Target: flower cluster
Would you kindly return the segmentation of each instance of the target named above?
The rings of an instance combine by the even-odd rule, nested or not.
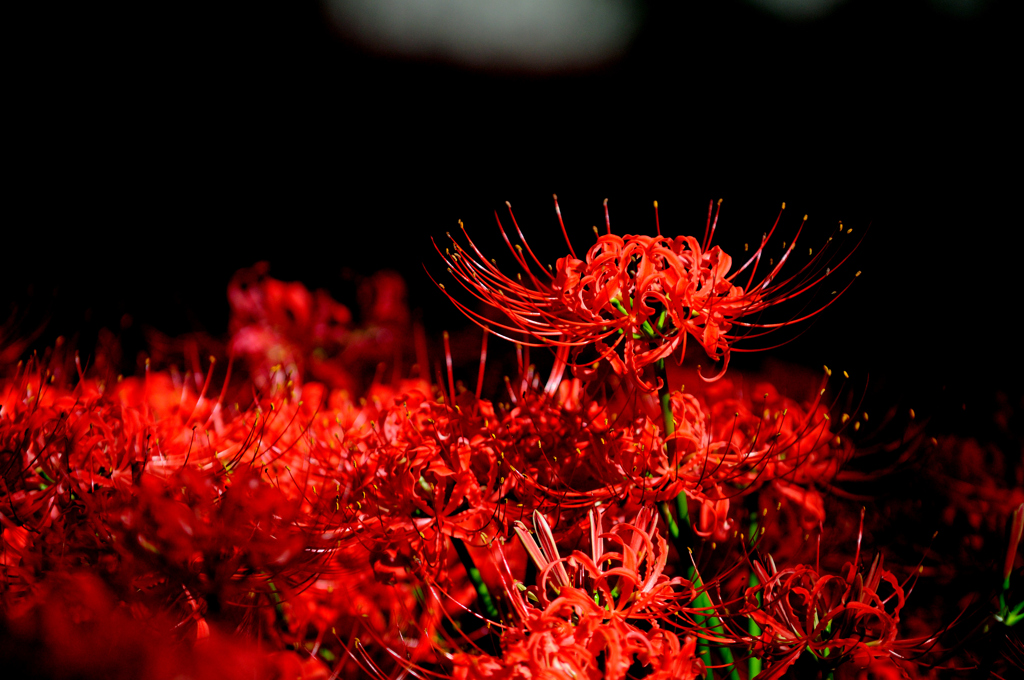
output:
[[[962,616],[1005,631],[1009,643],[988,658],[975,646],[960,654],[940,643],[951,618],[912,604],[923,582],[951,583],[939,552],[965,566],[963,548],[913,546],[900,555],[861,560],[862,542],[887,530],[860,486],[882,474],[866,465],[870,451],[853,443],[868,414],[842,411],[828,375],[801,400],[766,378],[725,371],[735,342],[783,325],[761,319],[770,307],[806,293],[844,257],[824,249],[793,277],[781,278],[794,245],[758,279],[768,235],[740,268],[712,240],[718,211],[711,212],[705,238],[600,235],[582,260],[570,252],[547,271],[530,249],[510,246],[526,280],[508,278],[470,242],[444,255],[453,273],[471,294],[500,311],[505,321],[449,296],[486,331],[519,341],[517,362],[500,395],[456,383],[446,335],[447,380],[429,381],[428,346],[412,322],[398,275],[381,273],[361,284],[361,322],[329,294],[270,278],[265,264],[237,273],[229,285],[231,336],[221,343],[194,337],[160,342],[136,376],[117,376],[117,340],[110,334],[88,368],[66,342],[4,369],[0,385],[0,651],[24,675],[61,677],[360,678],[629,678],[928,677],[934,665],[1005,673],[1017,660],[1012,626],[1020,620],[1018,552],[1024,521],[1020,474],[993,479],[977,444],[948,439],[925,446],[920,430],[907,430],[900,446],[882,448],[882,471],[913,472],[918,450],[935,454],[926,478],[946,522],[969,521],[968,545],[996,546],[997,560],[972,566],[999,575],[994,589],[968,591],[988,607]],[[713,382],[682,362],[688,336],[721,364]],[[544,376],[529,362],[530,347],[551,349],[555,366]],[[1001,469],[1024,469],[1000,457]],[[919,503],[904,512],[931,512]]]

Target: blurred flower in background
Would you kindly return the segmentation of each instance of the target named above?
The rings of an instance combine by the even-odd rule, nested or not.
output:
[[[373,51],[415,58],[436,58],[475,68],[493,68],[544,72],[568,69],[586,69],[613,61],[624,53],[641,25],[643,6],[636,0],[516,0],[509,2],[494,2],[487,0],[324,0],[327,12],[341,32]]]

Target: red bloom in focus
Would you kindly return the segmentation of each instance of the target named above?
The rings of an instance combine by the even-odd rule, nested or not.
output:
[[[513,606],[512,622],[502,635],[502,657],[462,654],[455,656],[453,678],[551,678],[624,679],[636,661],[646,668],[644,678],[691,680],[704,674],[704,666],[696,655],[697,638],[693,635],[681,636],[661,625],[672,614],[687,611],[694,592],[690,583],[679,577],[669,578],[664,574],[668,553],[666,540],[657,530],[657,514],[649,507],[641,510],[633,523],[618,523],[611,532],[604,533],[600,508],[589,513],[591,553],[575,551],[568,557],[561,557],[551,529],[541,512],[534,512],[535,539],[524,524],[517,522],[515,530],[539,572],[537,585],[528,587],[503,575],[507,599]]]
[[[824,268],[827,246],[793,276],[780,280],[780,270],[793,250],[803,225],[776,264],[769,260],[770,271],[761,279],[755,280],[765,248],[778,223],[778,219],[749,259],[734,271],[732,258],[711,242],[718,216],[717,208],[710,212],[703,241],[690,236],[673,237],[611,234],[600,235],[583,260],[576,257],[570,243],[570,256],[559,258],[553,271],[543,267],[515,226],[524,247],[512,246],[499,220],[499,228],[524,274],[512,280],[486,259],[467,235],[471,253],[452,239],[454,251],[442,254],[451,272],[473,296],[506,314],[509,323],[496,323],[445,293],[474,322],[511,340],[525,345],[580,348],[595,345],[602,357],[612,359],[621,345],[623,365],[636,383],[647,391],[657,388],[643,379],[644,368],[681,350],[684,355],[688,336],[692,336],[715,361],[722,363],[718,378],[728,366],[733,342],[742,337],[753,337],[813,315],[829,304],[781,323],[740,321],[810,290],[831,271]],[[536,274],[525,254],[536,264]]]

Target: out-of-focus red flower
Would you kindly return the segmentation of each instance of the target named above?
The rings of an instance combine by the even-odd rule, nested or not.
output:
[[[1008,589],[1009,585],[1009,580],[1014,566],[1022,536],[1024,533],[1024,502],[1013,511],[1009,542],[1006,554],[1002,573],[1004,585],[1004,589]]]
[[[802,564],[779,570],[770,556],[767,568],[756,560],[753,566],[760,586],[748,588],[746,614],[762,628],[754,653],[762,657],[767,665],[759,678],[770,680],[782,677],[805,651],[814,656],[823,667],[833,669],[849,663],[862,668],[877,660],[902,659],[915,650],[919,652],[928,646],[924,639],[898,639],[898,626],[905,601],[904,587],[891,572],[884,568],[882,554],[877,554],[866,574],[860,573],[860,538],[854,561],[845,564],[843,576],[822,574],[814,567]]]
[[[358,291],[363,318],[359,327],[354,323],[352,313],[323,290],[311,292],[301,283],[281,281],[268,276],[269,264],[263,262],[235,274],[228,286],[228,297],[231,307],[229,351],[245,359],[258,387],[266,387],[274,377],[280,377],[300,383],[305,380],[318,380],[334,388],[344,388],[356,393],[366,387],[363,373],[374,375],[380,363],[398,366],[411,347],[412,330],[404,280],[395,272],[379,272],[361,282]]]
[[[285,650],[268,652],[255,643],[214,630],[199,640],[179,640],[173,634],[173,622],[157,609],[141,619],[120,603],[110,589],[96,574],[83,570],[68,573],[58,572],[51,574],[35,588],[32,597],[21,602],[18,607],[0,613],[0,658],[4,659],[4,671],[11,677],[38,677],[96,679],[165,680],[186,677],[204,680],[325,680],[331,674],[323,662],[308,655]]]
[[[986,536],[994,535],[1024,501],[1024,457],[1007,452],[992,443],[984,444],[972,438],[945,436],[938,439],[929,459],[929,464],[925,469],[926,478],[935,484],[947,501],[942,516],[945,522],[952,525],[958,516],[965,519],[971,535],[965,538],[969,553],[975,553],[984,546]]]
[[[239,270],[228,285],[228,298],[232,312],[229,327],[231,334],[230,351],[246,359],[257,382],[264,381],[282,368],[302,379],[313,364],[337,353],[344,345],[352,330],[352,315],[346,307],[336,302],[322,290],[313,295],[302,283],[280,281],[268,276],[269,264],[262,262],[249,269]]]

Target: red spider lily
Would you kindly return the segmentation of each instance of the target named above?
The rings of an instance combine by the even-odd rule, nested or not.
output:
[[[853,453],[852,444],[839,436],[817,390],[817,399],[806,405],[781,396],[771,384],[761,383],[744,393],[727,380],[716,383],[701,397],[679,392],[672,394],[671,405],[675,423],[671,454],[657,416],[648,414],[649,409],[631,409],[629,399],[617,392],[607,399],[588,398],[578,379],[565,380],[551,398],[529,392],[519,396],[518,402],[502,421],[494,435],[508,462],[518,495],[534,507],[557,503],[563,510],[586,507],[596,502],[629,501],[624,513],[635,512],[646,503],[671,500],[681,492],[700,505],[695,528],[699,534],[721,541],[734,532],[736,523],[730,500],[768,488],[774,500],[795,509],[803,532],[815,527],[825,518],[820,488],[827,488]]]
[[[808,318],[830,304],[778,324],[743,320],[813,289],[831,270],[821,273],[825,249],[793,276],[780,279],[781,268],[792,253],[803,224],[781,258],[762,279],[755,281],[765,248],[778,224],[778,219],[750,258],[734,271],[732,258],[711,242],[719,213],[709,209],[708,223],[703,241],[685,235],[674,238],[611,234],[600,235],[583,260],[577,258],[570,243],[570,256],[557,259],[554,271],[545,270],[514,225],[524,247],[513,247],[499,219],[501,233],[526,277],[510,278],[484,257],[463,229],[469,251],[452,238],[452,249],[442,255],[450,271],[467,291],[484,303],[503,312],[510,323],[496,323],[460,302],[441,286],[450,300],[474,322],[507,338],[526,345],[577,348],[596,347],[602,358],[612,359],[621,345],[622,363],[632,381],[647,392],[658,388],[644,377],[645,368],[676,353],[685,354],[687,336],[692,336],[711,358],[722,363],[718,378],[728,366],[733,343],[742,337],[751,337]]]
[[[770,383],[756,383],[751,390],[740,390],[727,378],[699,393],[705,421],[702,429],[676,435],[680,475],[696,488],[691,495],[703,503],[699,530],[708,532],[707,514],[722,514],[712,504],[723,505],[721,500],[747,495],[763,488],[777,501],[795,509],[803,532],[816,528],[825,518],[822,497],[817,488],[828,488],[854,453],[852,443],[836,434],[839,430],[829,416],[829,410],[820,400],[825,389],[816,390],[814,400],[803,404],[785,397]],[[730,528],[717,523],[717,540],[723,540]],[[722,509],[728,511],[728,500]]]
[[[766,668],[759,678],[770,680],[781,677],[805,650],[817,658],[822,667],[833,669],[849,662],[862,667],[877,659],[904,659],[909,653],[925,649],[925,639],[899,640],[897,629],[905,599],[904,587],[891,572],[884,568],[882,555],[878,553],[865,575],[859,573],[860,537],[854,561],[845,564],[843,576],[821,574],[818,569],[805,564],[779,570],[770,556],[767,569],[759,562],[754,561],[754,572],[761,585],[747,590],[747,614],[763,629],[754,653],[765,656]],[[883,582],[891,594],[881,595]],[[755,598],[758,592],[763,600],[760,605]],[[861,517],[861,534],[863,530],[863,511]]]
[[[560,557],[553,533],[543,514],[533,514],[538,539],[534,539],[522,523],[516,524],[516,532],[539,570],[537,586],[525,587],[508,576],[503,580],[507,599],[513,606],[513,622],[503,629],[501,658],[464,654],[455,657],[454,678],[624,678],[635,663],[645,667],[645,677],[693,679],[703,674],[703,663],[695,656],[696,638],[690,634],[681,642],[676,633],[661,626],[662,621],[685,610],[694,593],[691,585],[679,577],[670,579],[662,573],[669,553],[665,540],[656,529],[657,515],[652,509],[642,510],[633,524],[620,523],[609,533],[603,533],[600,509],[589,513],[591,550],[589,555],[575,550],[569,557]]]
[[[992,445],[984,446],[976,440],[947,436],[938,439],[927,469],[927,475],[942,491],[948,503],[943,513],[944,520],[950,525],[961,512],[975,534],[972,538],[975,549],[980,548],[982,539],[980,532],[994,533],[1014,512],[1024,500],[1024,487],[1014,480],[1024,475],[1024,463]]]
[[[268,276],[269,264],[262,262],[249,269],[238,271],[228,285],[228,298],[231,305],[230,350],[245,359],[258,387],[267,387],[269,378],[289,373],[294,380],[316,379],[332,387],[356,391],[363,385],[363,373],[373,373],[381,362],[399,364],[407,351],[412,331],[409,312],[405,302],[406,288],[402,278],[391,272],[380,272],[362,282],[358,291],[363,314],[363,324],[356,328],[349,309],[336,301],[324,290],[311,292],[300,282],[284,282]],[[276,367],[285,367],[284,374]]]
[[[235,274],[228,286],[228,296],[232,312],[230,325],[232,351],[245,358],[257,380],[265,381],[273,372],[272,366],[290,366],[301,375],[305,372],[307,361],[315,360],[317,348],[321,359],[328,354],[336,354],[347,340],[352,330],[352,316],[347,308],[335,302],[321,290],[315,296],[299,282],[286,283],[266,276],[269,266],[264,262]]]

